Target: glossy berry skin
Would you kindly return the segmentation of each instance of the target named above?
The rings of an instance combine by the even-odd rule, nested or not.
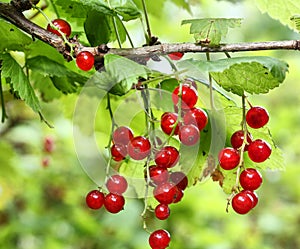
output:
[[[249,212],[252,209],[253,205],[253,201],[252,197],[245,192],[241,192],[237,194],[232,198],[232,207],[236,213],[241,214],[245,214]]]
[[[240,161],[240,156],[238,151],[237,150],[233,148],[228,147],[223,149],[219,152],[219,153],[218,157],[220,166],[221,167],[225,170],[231,170],[237,167]]]
[[[117,213],[123,210],[125,204],[125,200],[123,196],[122,195],[112,194],[114,193],[110,193],[105,196],[104,205],[107,211],[111,213]]]
[[[111,152],[112,158],[114,161],[121,161],[126,158],[127,152],[127,146],[126,146],[122,144],[113,144],[111,148]]]
[[[252,107],[247,111],[246,116],[246,121],[248,125],[252,128],[257,129],[262,127],[268,123],[269,119],[269,115],[267,111],[267,110],[262,107],[256,106],[258,107]]]
[[[168,53],[168,57],[172,60],[176,60],[174,61],[179,60],[184,56],[184,53],[180,52],[174,52],[169,54]]]
[[[162,131],[168,135],[171,135],[174,128],[174,132],[173,134],[177,135],[179,130],[179,126],[177,125],[176,124],[178,116],[176,113],[169,112],[165,112],[161,117],[161,127]]]
[[[176,192],[177,190],[176,195],[176,196],[174,200],[173,199],[173,203],[177,203],[180,202],[184,195],[184,191],[176,186]]]
[[[170,175],[170,181],[174,183],[179,189],[184,190],[185,190],[188,185],[188,179],[186,175],[182,172],[178,171],[174,172],[173,171]]]
[[[268,159],[271,154],[272,150],[270,145],[265,141],[261,139],[254,140],[256,141],[251,142],[248,148],[248,155],[250,159],[254,162],[259,163],[263,162]]]
[[[94,62],[95,62],[93,54],[87,51],[82,51],[81,53],[80,51],[76,57],[76,64],[78,67],[79,68],[84,71],[88,71],[92,69],[94,66]]]
[[[200,139],[200,133],[198,128],[194,125],[190,124],[191,125],[184,125],[180,126],[179,133],[179,139],[183,145],[191,146],[197,144]]]
[[[127,181],[123,176],[119,175],[113,175],[109,177],[106,183],[106,186],[109,192],[116,194],[121,195],[127,190],[128,185]]]
[[[155,162],[158,166],[168,168],[174,167],[178,162],[180,157],[179,154],[179,152],[175,147],[171,146],[165,146],[159,151],[155,154]]]
[[[198,93],[196,89],[194,87],[187,84],[182,84],[181,87],[181,94],[180,91],[180,86],[176,87],[173,92],[172,95],[172,99],[174,104],[177,105],[179,101],[179,95],[181,95],[181,107],[184,109],[189,109],[194,107],[197,102],[198,98]]]
[[[148,138],[142,136],[138,136],[136,137],[135,137],[129,142],[127,147],[128,155],[133,159],[138,160],[142,160],[151,154],[151,145],[149,140],[148,139]]]
[[[244,142],[244,132],[243,130],[239,130],[239,131],[234,132],[231,137],[231,144],[233,148],[238,150],[239,149],[241,148]],[[244,151],[247,151],[250,143],[252,142],[252,137],[250,133],[247,133],[247,143],[244,148]]]
[[[244,192],[248,195],[253,199],[252,208],[252,209],[255,208],[258,202],[258,195],[253,191],[247,190],[243,190],[240,192]]]
[[[56,19],[52,21],[52,24],[56,27],[63,33],[68,37],[71,35],[71,27],[69,23],[64,20],[60,19]],[[58,32],[58,30],[51,28],[50,24],[47,25],[47,30],[59,36],[61,36],[61,33]]]
[[[204,129],[208,122],[208,117],[206,113],[203,109],[195,107],[194,107],[185,114],[183,118],[184,122],[184,124],[192,124],[196,125],[199,130],[200,131]]]
[[[261,173],[257,170],[253,168],[248,168],[244,170],[243,170],[240,175],[239,178],[240,185],[241,185],[243,189],[253,191],[257,189],[261,186],[263,180],[262,177]]]
[[[161,184],[156,187],[153,192],[154,194],[155,199],[160,203],[164,204],[168,204],[166,205],[173,203],[173,202],[176,198],[177,194],[177,189],[176,185],[170,182],[166,182],[166,183]]]
[[[168,205],[164,204],[158,204],[155,209],[155,211],[154,209],[155,215],[158,219],[163,220],[167,219],[170,215],[170,209]]]
[[[114,144],[122,144],[127,146],[130,140],[133,139],[134,136],[132,131],[129,127],[125,126],[119,126],[113,133],[113,137],[112,137]]]
[[[86,196],[86,203],[89,208],[94,209],[99,209],[103,206],[105,198],[104,194],[98,190],[91,190]]]
[[[149,237],[149,245],[150,245],[152,249],[164,249],[169,246],[169,245],[171,238],[169,232],[165,230],[161,229],[160,229],[151,233]]]
[[[155,165],[153,165],[149,167],[149,172],[150,178],[153,183],[157,185],[167,182],[169,178],[169,174],[168,170],[164,167],[162,167]]]

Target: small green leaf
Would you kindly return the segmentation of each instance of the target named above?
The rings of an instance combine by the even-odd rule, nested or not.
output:
[[[31,38],[29,36],[22,32],[15,26],[0,18],[0,35],[1,39],[0,46],[0,52],[11,50],[16,51],[23,51],[26,45],[28,45],[32,43],[33,42]]]
[[[16,60],[9,54],[0,54],[0,58],[2,61],[2,66],[1,70],[2,72],[2,77],[7,78],[9,78],[12,85],[14,91],[16,91],[22,100],[36,112],[40,112],[41,110],[40,106],[39,101],[28,79],[23,70]]]
[[[128,21],[136,19],[141,17],[141,13],[134,2],[131,0],[112,0],[110,2],[112,9],[121,16],[122,16],[124,21]]]
[[[187,24],[191,24],[190,30],[190,34],[194,34],[195,39],[197,44],[198,43],[203,43],[207,44],[211,46],[216,46],[220,44],[222,38],[226,36],[229,28],[233,28],[240,27],[242,19],[238,18],[233,18],[229,19],[223,18],[205,18],[203,19],[196,19],[184,20],[182,21],[182,25]]]
[[[105,63],[104,61],[106,72],[96,73],[93,79],[98,87],[113,94],[118,95],[123,95],[127,93],[132,87],[132,85],[137,83],[139,78],[147,78],[148,73],[146,67],[139,64],[131,60],[117,55],[112,54],[108,54],[104,56],[105,60]]]

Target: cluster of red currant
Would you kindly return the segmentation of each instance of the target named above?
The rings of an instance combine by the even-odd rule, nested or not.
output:
[[[247,129],[243,130],[240,130],[233,133],[231,137],[231,143],[232,147],[228,147],[221,150],[218,157],[220,167],[226,170],[230,170],[244,168],[244,169],[238,176],[239,184],[243,189],[243,190],[234,195],[231,201],[234,211],[240,214],[246,214],[257,205],[258,197],[254,191],[259,188],[262,183],[262,177],[259,171],[253,168],[245,168],[243,160],[243,153],[248,151],[248,155],[251,160],[256,163],[261,163],[268,159],[271,154],[271,146],[265,141],[261,139],[253,140],[251,133]],[[263,107],[251,107],[247,112],[245,119],[247,125],[252,128],[257,129],[266,125],[269,120],[269,114]],[[232,190],[235,192],[238,190],[234,189]]]
[[[59,36],[65,35],[68,38],[71,34],[71,27],[69,23],[62,19],[56,19],[52,21],[52,24],[48,24],[47,26],[47,30]],[[87,71],[91,70],[94,66],[94,62],[95,62],[93,54],[88,51],[82,51],[77,54],[76,59],[76,63],[78,67],[82,70]]]

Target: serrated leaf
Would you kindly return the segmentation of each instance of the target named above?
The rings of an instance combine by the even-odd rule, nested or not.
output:
[[[23,51],[25,47],[33,42],[31,38],[27,35],[21,31],[15,26],[0,18],[0,35],[1,39],[0,46],[0,52],[11,50],[16,51]]]
[[[207,44],[211,46],[216,46],[220,44],[222,38],[226,37],[229,28],[233,28],[240,27],[242,19],[238,18],[233,18],[229,19],[223,18],[206,18],[202,19],[196,19],[184,20],[182,21],[182,25],[187,24],[191,24],[190,30],[190,34],[194,34],[194,37],[196,41],[196,43],[203,43]]]
[[[289,18],[300,13],[300,1],[290,0],[255,0],[254,2],[260,10],[262,13],[266,13],[274,19],[278,20],[284,25],[288,25],[290,28],[295,29],[295,24]]]
[[[124,22],[125,21],[128,21],[136,19],[140,17],[141,17],[141,13],[134,2],[135,1],[129,0],[111,0],[110,3],[111,8],[118,14],[123,17]]]
[[[117,55],[112,54],[108,54],[104,56],[104,63],[106,71],[100,73],[96,73],[93,80],[98,87],[113,94],[118,95],[123,95],[127,93],[132,87],[132,85],[137,83],[139,78],[147,78],[148,73],[146,67],[139,64],[131,60]]]
[[[292,21],[293,21],[295,25],[295,29],[299,32],[300,32],[300,15],[295,15],[290,18],[291,20]]]
[[[7,78],[9,78],[13,88],[18,94],[22,100],[24,100],[27,105],[31,107],[33,111],[38,112],[42,111],[41,110],[40,106],[39,101],[28,79],[20,65],[17,62],[10,54],[0,54],[0,58],[2,61],[2,67],[1,69],[2,73],[2,77]]]

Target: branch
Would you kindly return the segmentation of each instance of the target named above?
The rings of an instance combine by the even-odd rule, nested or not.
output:
[[[236,43],[234,44],[225,44],[215,47],[210,47],[205,45],[190,43],[182,43],[164,44],[134,48],[127,48],[119,49],[115,48],[107,49],[105,44],[100,45],[97,47],[85,47],[75,39],[71,39],[70,42],[75,44],[74,53],[74,57],[81,51],[89,51],[97,57],[102,57],[106,53],[113,53],[121,56],[136,57],[150,57],[153,55],[157,55],[166,54],[174,52],[195,53],[201,53],[236,52],[249,51],[270,50],[300,50],[300,40],[273,41],[263,42]],[[35,37],[52,46],[67,57],[69,54],[68,49],[63,40],[58,36],[37,25],[29,20],[13,5],[0,2],[0,16],[7,20],[11,23],[32,36]]]

